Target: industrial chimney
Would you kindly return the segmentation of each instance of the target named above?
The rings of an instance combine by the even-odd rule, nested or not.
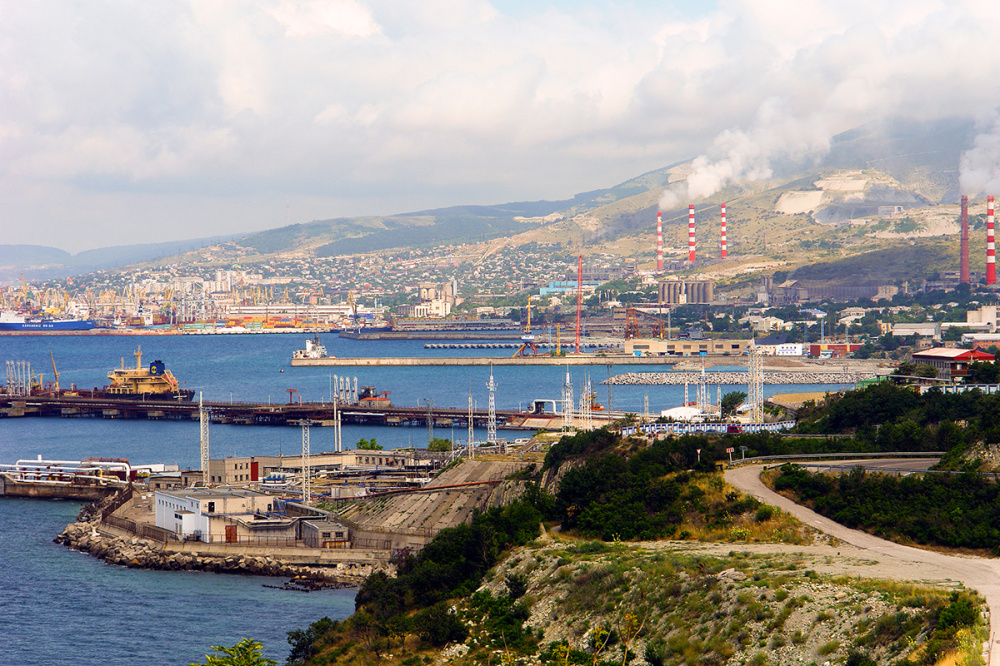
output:
[[[722,202],[721,207],[721,244],[720,259],[727,259],[727,227],[726,204]]]
[[[694,212],[694,205],[689,203],[689,254],[688,261],[693,264],[696,259],[695,223]]]
[[[662,212],[657,212],[656,258],[657,260],[656,268],[657,272],[663,272],[663,250],[662,227]]]
[[[964,194],[961,198],[961,230],[960,253],[960,283],[970,283],[969,244],[968,215],[968,196]]]
[[[994,217],[994,197],[990,194],[987,201],[987,244],[986,285],[994,285],[996,280],[995,257]]]

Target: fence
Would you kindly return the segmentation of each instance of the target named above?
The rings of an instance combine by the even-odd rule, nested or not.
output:
[[[105,523],[109,517],[123,505],[132,499],[134,491],[134,486],[130,483],[128,486],[109,498],[108,502],[101,510],[101,518]]]
[[[147,538],[164,543],[179,540],[176,534],[168,530],[153,525],[138,523],[129,519],[111,515],[102,518],[102,523],[124,530],[141,537]]]
[[[795,421],[783,421],[771,423],[757,423],[741,424],[719,423],[652,423],[623,428],[621,432],[623,436],[631,436],[639,433],[650,434],[664,433],[681,435],[690,434],[727,434],[732,426],[738,427],[740,433],[779,432],[790,429],[795,426]]]

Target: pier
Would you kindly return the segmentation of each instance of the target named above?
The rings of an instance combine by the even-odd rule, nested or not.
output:
[[[31,417],[173,420],[199,420],[199,405],[193,402],[50,396],[16,397],[0,396],[0,418]],[[297,426],[303,421],[308,421],[314,426],[332,426],[336,416],[333,403],[299,402],[285,404],[238,402],[204,402],[213,423],[244,425]],[[434,427],[468,427],[469,413],[468,408],[424,407],[373,407],[341,404],[337,408],[342,424],[392,426],[426,426],[428,418],[432,418]],[[496,410],[497,427],[501,428],[533,430],[546,427],[548,421],[560,418],[554,415],[536,415],[514,410]],[[486,428],[489,417],[487,410],[474,410],[473,415],[474,426]]]
[[[330,357],[317,359],[297,358],[291,359],[291,366],[296,367],[384,367],[429,366],[592,366],[637,365],[673,366],[677,361],[660,357],[641,357],[618,354],[612,355],[584,355],[568,354],[564,356],[553,356],[545,354],[535,356],[513,357],[362,357],[338,358]]]

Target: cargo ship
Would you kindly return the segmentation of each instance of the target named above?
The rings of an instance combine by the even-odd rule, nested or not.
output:
[[[115,398],[131,398],[147,400],[163,399],[168,400],[191,401],[195,391],[180,388],[179,383],[161,360],[152,361],[148,367],[143,367],[141,347],[134,353],[137,365],[133,368],[126,368],[123,360],[120,368],[113,369],[107,376],[111,383],[100,393]]]
[[[2,311],[0,315],[0,331],[51,332],[85,331],[94,329],[97,325],[93,320],[85,319],[58,319],[43,317],[33,317],[9,311]]]

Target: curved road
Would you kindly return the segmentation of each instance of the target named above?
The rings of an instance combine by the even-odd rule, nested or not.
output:
[[[1000,560],[944,554],[896,544],[860,531],[850,529],[784,497],[767,488],[759,478],[763,467],[757,465],[731,469],[725,472],[725,479],[730,485],[767,503],[780,508],[807,524],[848,544],[855,549],[855,553],[845,552],[845,555],[863,556],[875,560],[903,565],[903,570],[913,564],[912,574],[903,578],[915,581],[930,578],[959,581],[968,587],[977,590],[986,598],[990,614],[990,639],[988,659],[989,666],[1000,666],[1000,648],[993,649],[997,643],[995,617],[1000,622]],[[902,461],[890,461],[897,465]]]

